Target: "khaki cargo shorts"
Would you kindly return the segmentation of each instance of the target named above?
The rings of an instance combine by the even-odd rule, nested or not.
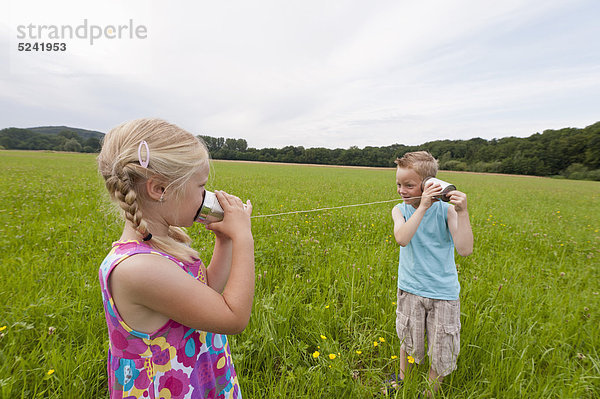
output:
[[[402,343],[401,347],[406,353],[414,358],[416,363],[421,363],[425,354],[425,332],[427,335],[428,354],[433,369],[441,376],[446,376],[456,369],[457,359],[460,349],[460,300],[445,300],[424,298],[399,289],[397,294],[396,327],[398,336]]]

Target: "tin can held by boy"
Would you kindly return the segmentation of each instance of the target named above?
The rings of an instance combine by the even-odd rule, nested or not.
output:
[[[431,181],[434,184],[439,184],[442,189],[442,193],[438,196],[435,197],[445,202],[449,202],[450,198],[446,195],[450,192],[456,190],[455,185],[433,177],[426,177],[422,183],[422,190],[424,190],[426,183]]]
[[[216,196],[213,192],[206,190],[204,196],[202,204],[195,218],[195,221],[200,223],[207,224],[223,220],[224,212]]]

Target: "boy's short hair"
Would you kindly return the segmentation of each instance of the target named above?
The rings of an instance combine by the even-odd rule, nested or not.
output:
[[[428,151],[418,151],[416,152],[408,152],[401,157],[396,159],[395,162],[398,168],[406,168],[414,170],[422,179],[429,177],[435,177],[438,170],[438,162]]]

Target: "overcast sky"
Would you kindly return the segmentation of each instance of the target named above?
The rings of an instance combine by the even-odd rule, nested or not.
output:
[[[0,128],[66,125],[105,132],[125,120],[149,116],[161,117],[196,134],[247,139],[249,146],[258,148],[287,146],[340,148],[390,145],[396,143],[413,145],[439,139],[523,137],[548,129],[584,127],[600,120],[600,0],[552,0],[296,1],[185,1],[109,0],[93,2],[76,0],[1,1],[0,7]],[[19,42],[66,43],[66,51],[18,51]],[[103,36],[91,42],[92,25],[103,30]],[[79,37],[65,37],[69,27],[79,33]],[[51,37],[52,29],[62,29],[62,37]]]

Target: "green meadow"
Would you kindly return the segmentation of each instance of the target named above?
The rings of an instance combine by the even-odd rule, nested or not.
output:
[[[467,193],[475,243],[473,255],[457,259],[461,288],[461,350],[457,370],[444,380],[439,398],[596,398],[600,396],[600,182],[442,172],[437,175]],[[385,379],[399,370],[399,342],[395,330],[396,283],[398,247],[392,236],[391,203],[253,219],[256,262],[256,292],[250,324],[242,334],[229,338],[243,394],[245,398],[367,398],[377,396]],[[0,343],[0,398],[107,398],[106,360],[108,341],[98,280],[98,267],[115,239],[119,238],[122,225],[109,203],[92,154],[0,151]],[[207,189],[222,189],[252,201],[257,215],[396,199],[394,169],[365,169],[214,161]],[[402,389],[387,397],[414,398],[427,387],[427,362],[416,368]],[[214,237],[199,224],[188,230],[206,263],[210,260]]]

